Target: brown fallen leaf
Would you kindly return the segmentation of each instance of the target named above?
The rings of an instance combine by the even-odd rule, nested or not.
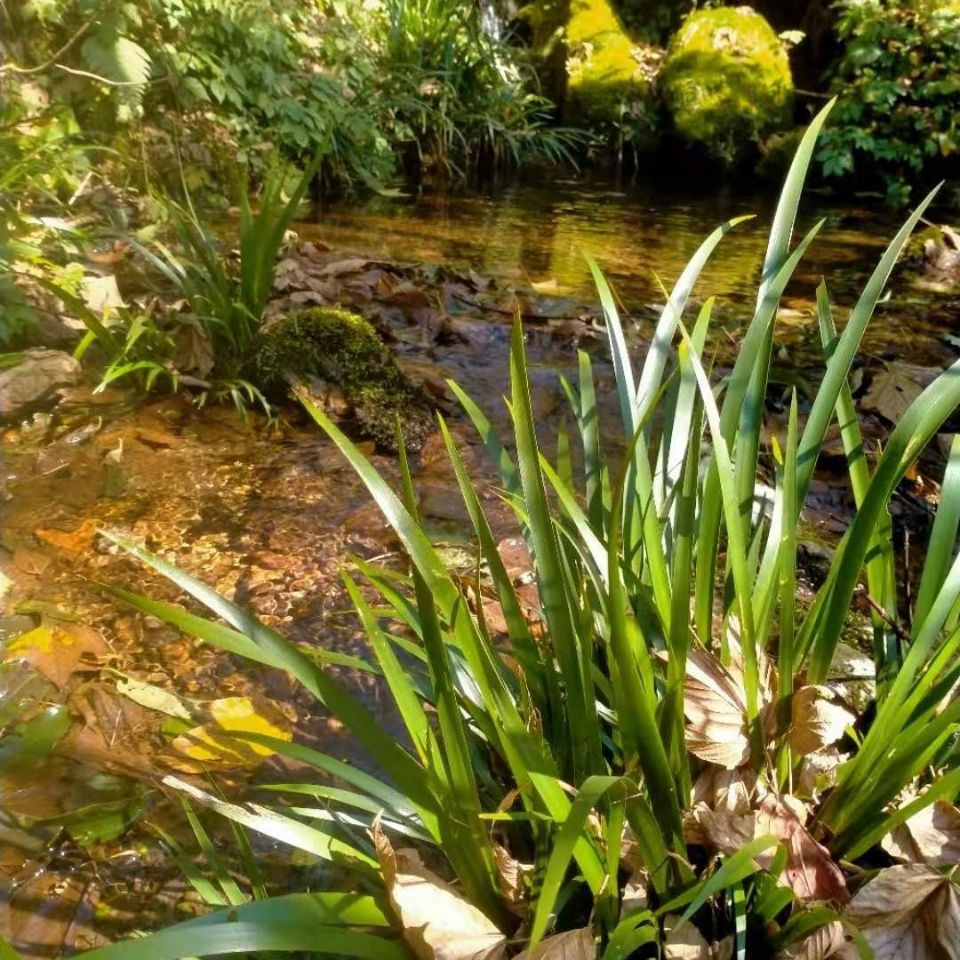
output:
[[[916,813],[884,838],[881,845],[893,858],[909,863],[924,864],[933,868],[952,868],[960,864],[960,810],[946,801],[938,800]]]
[[[76,558],[90,553],[98,524],[95,519],[85,519],[74,531],[67,531],[39,528],[34,531],[34,535],[40,540],[54,547],[71,558]]]
[[[506,848],[496,842],[493,847],[495,864],[499,875],[500,889],[511,911],[523,916],[527,911],[527,897],[530,881],[534,869],[532,864],[524,863],[514,858]]]
[[[514,960],[595,960],[597,952],[596,942],[591,928],[580,928],[544,938],[536,947],[524,951],[515,957]]]
[[[805,827],[806,810],[803,804],[787,795],[778,799],[771,794],[762,800],[757,818],[757,835],[771,834],[782,842],[787,848],[787,861],[783,878],[797,896],[804,901],[827,901],[844,904],[849,897],[844,875],[826,848],[815,840]]]
[[[712,654],[704,650],[694,649],[688,654],[684,698],[684,711],[687,718],[686,738],[688,749],[699,758],[728,769],[734,769],[749,759],[750,749],[742,676],[737,677]]]
[[[19,545],[15,548],[12,559],[14,567],[21,572],[30,576],[41,577],[54,560],[50,555],[40,550],[23,545]]]
[[[712,810],[736,813],[747,813],[754,805],[754,799],[764,794],[765,790],[759,783],[756,773],[747,766],[732,770],[712,765],[705,768],[694,783],[692,791],[692,799],[694,803],[706,803]]]
[[[811,754],[833,744],[842,737],[847,726],[856,722],[854,714],[834,701],[833,691],[827,686],[807,685],[794,692],[792,707],[792,723],[788,736],[791,749],[801,756]]]
[[[420,960],[501,960],[506,957],[506,938],[483,913],[456,893],[452,887],[425,867],[418,852],[409,848],[394,849],[379,823],[374,823],[373,839],[391,904],[399,922],[403,939]]]
[[[898,423],[913,401],[922,393],[925,386],[932,382],[941,371],[937,368],[924,367],[901,361],[894,361],[885,364],[883,369],[874,375],[869,388],[861,400],[861,406],[878,413],[893,423]]]
[[[108,652],[108,647],[101,634],[91,628],[77,624],[68,626],[40,626],[19,636],[7,644],[3,656],[3,660],[23,660],[63,690],[74,673],[78,671],[86,656],[100,656]]]
[[[677,914],[669,914],[664,919],[664,927],[665,937],[663,951],[664,960],[728,960],[733,956],[734,943],[731,935],[718,942],[709,943],[698,928],[691,921],[683,921]]]
[[[948,878],[924,865],[906,864],[883,869],[858,891],[847,907],[844,917],[860,931],[874,953],[875,960],[960,960],[960,890]]]
[[[772,835],[786,847],[787,860],[782,880],[802,901],[817,901],[846,902],[849,896],[843,874],[826,849],[814,839],[804,826],[806,812],[803,804],[788,795],[779,798],[769,793],[760,802],[756,809],[745,813],[711,809],[704,803],[697,803],[690,814],[691,824],[685,823],[685,834],[690,842],[697,842],[729,856],[757,837]],[[768,866],[774,855],[771,850],[756,857],[762,867]]]
[[[833,921],[819,928],[809,935],[779,951],[774,960],[827,960],[831,958],[841,956],[849,945],[841,921]],[[851,959],[859,954],[854,950]]]

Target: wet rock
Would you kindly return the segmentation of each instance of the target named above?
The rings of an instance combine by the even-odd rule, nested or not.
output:
[[[712,157],[728,164],[736,163],[755,150],[758,142],[776,131],[786,129],[792,116],[793,84],[787,50],[767,21],[749,7],[721,7],[696,11],[687,17],[671,42],[658,82],[678,133],[688,142],[703,147]]]
[[[23,352],[19,364],[0,370],[0,422],[11,422],[19,420],[34,410],[53,403],[58,390],[78,384],[82,376],[79,362],[68,354],[58,350],[34,349]]]
[[[253,364],[251,376],[269,398],[278,398],[287,394],[291,380],[304,382],[312,396],[330,413],[385,449],[395,450],[397,421],[402,424],[405,441],[410,449],[418,449],[433,428],[433,418],[426,397],[399,368],[394,357],[368,321],[346,310],[331,308],[316,308],[290,314],[269,325],[263,334]]]
[[[820,540],[812,539],[802,539],[797,542],[797,561],[802,573],[811,585],[818,587],[826,580],[835,552],[834,548]]]

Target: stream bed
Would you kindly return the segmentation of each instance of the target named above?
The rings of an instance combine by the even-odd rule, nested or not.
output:
[[[26,631],[48,629],[51,640],[8,662],[0,679],[0,717],[20,686],[70,728],[52,756],[14,760],[0,749],[0,931],[28,956],[58,957],[124,929],[190,915],[198,906],[175,867],[158,852],[149,823],[184,836],[178,809],[156,788],[160,777],[184,762],[171,754],[163,717],[121,694],[118,680],[134,680],[197,702],[232,697],[268,700],[301,741],[362,763],[343,731],[285,677],[212,651],[158,621],[117,604],[100,585],[119,586],[172,602],[183,599],[173,586],[120,553],[98,530],[120,531],[254,610],[264,622],[306,646],[358,655],[365,651],[340,575],[350,556],[390,563],[398,547],[359,480],[320,431],[291,406],[276,421],[218,406],[198,410],[185,395],[138,400],[123,390],[70,392],[55,410],[0,435],[0,568],[11,584],[0,611],[0,645]],[[578,347],[596,357],[603,415],[614,418],[613,383],[583,251],[596,256],[625,305],[628,330],[638,348],[650,334],[663,298],[658,279],[670,286],[702,238],[720,222],[747,211],[760,214],[725,237],[696,292],[719,296],[714,338],[719,368],[732,357],[752,304],[772,202],[731,194],[682,200],[646,187],[620,188],[562,180],[509,188],[497,194],[428,195],[331,206],[317,222],[298,225],[299,243],[278,269],[278,307],[340,301],[364,313],[394,347],[402,365],[447,414],[462,454],[475,475],[492,479],[481,448],[444,383],[456,379],[503,430],[510,318],[518,308],[527,326],[536,419],[551,454],[564,403],[556,374],[575,377]],[[816,376],[820,344],[811,310],[816,282],[825,275],[845,309],[898,226],[895,217],[857,209],[840,211],[813,201],[804,208],[802,228],[825,215],[823,235],[792,283],[778,319],[777,365],[785,385],[799,385]],[[950,294],[899,272],[864,344],[865,434],[879,439],[895,417],[869,389],[905,357],[918,384],[958,354],[950,342],[958,306]],[[415,480],[429,534],[466,571],[474,562],[462,507],[440,438],[432,436],[417,455]],[[842,469],[818,478],[812,521],[828,539],[842,530],[849,509]],[[385,725],[395,724],[371,676],[344,672]],[[516,533],[494,489],[484,494],[498,537]],[[235,768],[220,772],[227,789],[241,792],[254,771]],[[395,459],[366,445],[378,469],[395,478]],[[284,855],[266,846],[261,855],[285,878]],[[289,762],[272,758],[270,776],[295,778]],[[769,428],[781,429],[775,397]]]

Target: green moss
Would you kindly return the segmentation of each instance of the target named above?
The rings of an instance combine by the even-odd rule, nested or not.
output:
[[[633,42],[607,0],[572,0],[567,33],[567,55],[568,83],[566,118],[570,123],[589,126],[618,123],[650,101],[650,84],[641,66],[643,49]]]
[[[705,146],[713,156],[730,165],[756,149],[758,142],[768,135],[789,125],[792,116],[793,84],[787,53],[779,38],[764,18],[748,7],[719,7],[695,12],[686,18],[670,44],[660,79],[661,88],[677,132],[688,141]]]
[[[267,327],[260,336],[251,376],[269,398],[278,398],[287,395],[291,379],[304,381],[354,424],[361,435],[388,449],[396,449],[396,424],[398,416],[403,422],[405,442],[413,449],[417,449],[432,428],[431,411],[423,395],[399,368],[394,358],[369,322],[354,313],[339,308],[314,308],[290,314]]]
[[[542,91],[550,100],[559,105],[564,102],[566,91],[566,59],[567,55],[566,28],[570,13],[571,0],[535,0],[519,8],[518,18],[526,21],[531,30],[533,54]]]

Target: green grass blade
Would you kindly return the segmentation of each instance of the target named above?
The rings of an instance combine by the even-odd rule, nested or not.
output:
[[[928,544],[920,584],[917,592],[913,615],[914,629],[923,623],[929,613],[935,597],[941,589],[956,548],[957,534],[960,527],[960,435],[953,435],[935,518]]]

